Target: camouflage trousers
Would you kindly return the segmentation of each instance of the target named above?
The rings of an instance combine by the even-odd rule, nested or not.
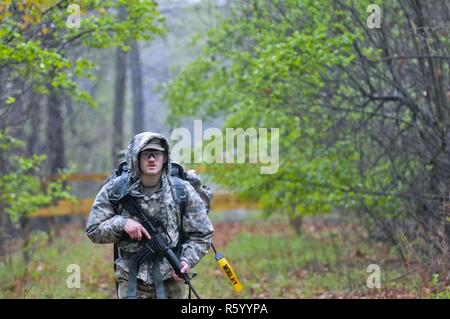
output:
[[[179,282],[175,282],[174,280],[166,280],[164,283],[165,292],[168,299],[186,299],[186,289],[185,285],[183,281]],[[156,293],[153,284],[144,284],[138,280],[136,294],[136,299],[156,299]],[[118,282],[118,299],[126,299],[128,291],[128,281],[121,279]]]

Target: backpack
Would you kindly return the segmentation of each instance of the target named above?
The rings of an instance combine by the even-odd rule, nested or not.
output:
[[[209,213],[210,206],[212,198],[212,190],[207,186],[201,184],[201,180],[196,173],[192,174],[185,172],[181,164],[172,161],[171,166],[171,174],[176,195],[176,199],[180,206],[180,210],[183,217],[186,206],[186,192],[184,183],[181,181],[186,181],[190,183],[196,191],[204,203],[206,208],[206,212]]]

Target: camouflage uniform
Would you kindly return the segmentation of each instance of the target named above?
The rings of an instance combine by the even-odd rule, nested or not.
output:
[[[169,280],[164,283],[165,292],[168,299],[186,299],[186,291],[184,282],[176,282],[172,280]],[[153,285],[144,284],[138,281],[136,299],[156,299],[156,293]],[[128,282],[122,279],[118,281],[118,298],[123,299],[127,299],[128,287]]]
[[[180,238],[180,229],[183,237],[180,260],[187,262],[190,267],[194,267],[207,252],[210,247],[214,230],[206,212],[205,205],[199,195],[189,183],[185,182],[187,199],[185,211],[182,220],[179,207],[175,201],[175,195],[170,174],[170,149],[166,138],[159,134],[146,132],[137,135],[130,141],[126,155],[126,159],[130,172],[128,184],[130,194],[134,196],[142,209],[149,217],[153,217],[165,227],[170,238],[166,238],[172,248],[176,247]],[[141,248],[142,244],[138,241],[131,240],[124,231],[124,226],[128,217],[140,222],[139,218],[132,216],[124,208],[119,208],[120,213],[114,209],[109,200],[114,183],[114,179],[103,186],[97,196],[91,209],[86,228],[86,233],[93,243],[114,243],[118,245],[120,255],[116,262],[115,278],[119,285],[119,298],[126,296],[128,274],[127,259]],[[165,147],[168,157],[168,161],[163,167],[161,179],[161,188],[149,196],[144,191],[140,181],[139,162],[138,155],[141,149],[153,138],[159,138]],[[137,277],[138,281],[137,297],[148,298],[155,298],[151,273],[153,261],[147,260],[140,265]],[[185,298],[184,283],[176,283],[172,281],[172,269],[165,257],[160,263],[160,270],[168,298]]]

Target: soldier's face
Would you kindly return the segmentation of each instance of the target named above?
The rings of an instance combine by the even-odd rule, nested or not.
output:
[[[142,151],[139,155],[139,160],[140,170],[142,174],[147,175],[155,175],[160,173],[164,164],[166,161],[166,157],[163,151],[149,149],[151,150]]]

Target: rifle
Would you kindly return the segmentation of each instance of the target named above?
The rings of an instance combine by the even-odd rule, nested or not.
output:
[[[150,255],[160,255],[166,258],[178,276],[184,279],[185,284],[189,286],[191,290],[198,299],[200,298],[193,286],[187,273],[181,273],[181,265],[180,261],[173,251],[164,239],[160,231],[155,227],[150,218],[147,218],[143,213],[134,198],[129,193],[120,199],[119,203],[131,214],[137,217],[141,220],[143,227],[147,230],[151,237],[151,239],[146,238],[142,239],[143,247],[134,254],[131,258],[133,262],[139,265]]]

